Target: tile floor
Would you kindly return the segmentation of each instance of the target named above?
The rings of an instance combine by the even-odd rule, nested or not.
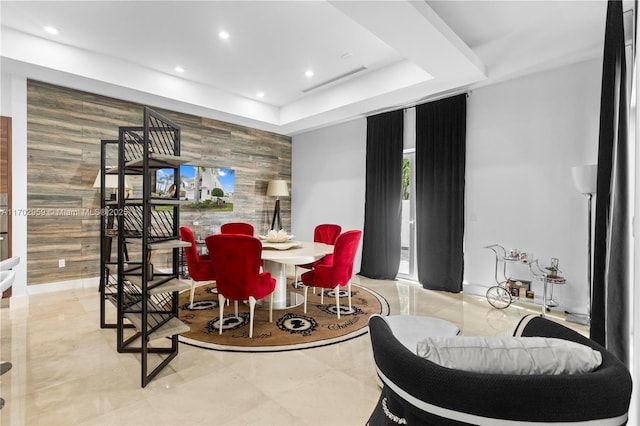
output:
[[[337,345],[291,352],[246,354],[212,351],[181,345],[179,355],[144,389],[140,388],[140,367],[137,355],[116,353],[114,329],[99,329],[99,297],[96,289],[80,289],[30,296],[28,308],[0,308],[1,332],[0,359],[12,362],[13,368],[1,377],[0,395],[7,401],[0,413],[0,425],[341,425],[364,425],[379,396],[368,334]],[[451,294],[424,290],[419,285],[400,281],[378,281],[355,276],[354,282],[370,288],[386,297],[390,304],[392,314],[434,316],[453,322],[467,335],[509,335],[522,315],[540,310],[513,305],[502,311],[492,309],[482,297],[465,294]],[[586,334],[586,328],[573,324],[568,325]],[[563,321],[561,316],[551,315],[554,320]]]

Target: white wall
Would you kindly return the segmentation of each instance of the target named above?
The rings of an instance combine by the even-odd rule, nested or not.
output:
[[[301,240],[312,240],[314,227],[321,223],[335,223],[341,225],[343,230],[362,229],[364,224],[366,137],[366,119],[359,119],[350,122],[294,136],[292,142],[291,198],[292,202],[292,233]],[[354,265],[354,271],[359,271],[362,241]]]
[[[640,392],[640,356],[633,354],[640,354],[640,310],[636,308],[640,306],[640,240],[638,230],[640,230],[640,199],[637,195],[640,190],[640,149],[638,149],[638,142],[640,130],[637,125],[640,121],[640,110],[637,106],[637,93],[638,75],[639,71],[636,66],[634,76],[636,94],[633,96],[632,111],[635,117],[635,122],[633,122],[633,133],[635,137],[635,188],[636,194],[634,206],[633,228],[634,232],[634,276],[633,287],[631,292],[632,302],[630,307],[631,315],[631,325],[630,329],[632,345],[630,354],[632,378],[634,379],[632,398],[630,406],[630,411],[629,424],[640,424],[640,398],[637,397]]]
[[[25,76],[5,73],[1,73],[0,78],[2,86],[0,100],[1,114],[12,118],[12,208],[14,212],[27,212],[27,174],[19,172],[27,169],[27,80]],[[23,306],[26,302],[27,287],[26,283],[27,241],[27,216],[23,214],[15,214],[12,218],[12,256],[19,256],[22,260],[16,268],[16,279],[12,287],[12,296],[10,301],[11,306]]]
[[[0,115],[10,117],[12,108],[11,109],[12,97],[12,75],[7,73],[2,72],[0,75],[0,88],[2,89],[0,92]]]
[[[483,247],[495,243],[533,253],[546,266],[552,256],[559,258],[562,275],[567,278],[567,285],[555,288],[554,297],[566,310],[585,312],[587,303],[586,270],[586,200],[574,187],[571,175],[571,166],[596,162],[597,155],[601,62],[594,60],[473,90],[468,102],[465,257],[465,291],[483,290],[493,283],[494,254]],[[294,234],[304,239],[312,238],[313,226],[322,222],[337,222],[348,228],[355,227],[362,229],[364,216],[366,121],[361,119],[355,121],[294,136],[292,162],[292,221]],[[520,274],[526,279],[528,272],[525,268]]]
[[[597,163],[601,61],[592,60],[474,90],[468,101],[467,140],[465,259],[465,283],[485,286],[493,281],[495,254],[482,247],[495,243],[533,253],[542,266],[548,265],[551,257],[559,257],[561,273],[567,280],[567,285],[555,287],[554,298],[564,309],[586,313],[587,297],[587,200],[575,189],[570,169],[576,165]],[[529,275],[525,267],[514,265],[508,273],[524,279]],[[541,288],[539,284],[534,290],[540,294]]]

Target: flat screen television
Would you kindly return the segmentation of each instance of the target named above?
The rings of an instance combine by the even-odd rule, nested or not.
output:
[[[180,165],[178,179],[175,178],[173,168],[160,169],[156,171],[155,182],[155,192],[158,197],[175,197],[177,190],[179,199],[193,202],[186,205],[186,209],[193,208],[208,208],[227,211],[231,211],[233,207],[232,200],[235,189],[235,170],[226,168],[189,165]]]

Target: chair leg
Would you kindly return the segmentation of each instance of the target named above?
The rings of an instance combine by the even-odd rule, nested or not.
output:
[[[191,284],[190,297],[190,304],[189,308],[192,309],[193,309],[193,303],[195,288],[195,282],[192,278],[191,280]]]
[[[324,291],[321,287],[321,304],[323,304]],[[315,287],[313,288],[315,289]],[[314,291],[315,294],[315,290]]]
[[[225,296],[224,296],[220,293],[218,293],[219,308],[219,312],[220,316],[219,315],[220,321],[219,333],[221,336],[222,332],[222,327],[224,322],[223,315],[224,310]]]
[[[270,296],[269,321],[270,323],[273,322],[273,291]]]
[[[256,301],[256,300],[253,296],[249,296],[248,302],[249,300],[250,314],[249,337],[250,338],[252,338],[253,330],[254,312]]]
[[[302,284],[301,285],[298,273],[298,265],[294,265],[294,279],[293,288],[301,288]]]
[[[236,301],[238,300],[234,301],[235,312],[235,316],[238,317],[238,301]]]
[[[308,289],[309,287],[305,285],[304,286],[304,313],[307,313],[307,301]]]
[[[301,279],[301,275],[300,278],[298,274],[299,267],[298,265],[294,265],[294,280],[293,287],[296,288],[302,288],[304,285]],[[315,293],[316,289],[314,286],[312,292]],[[307,268],[302,268],[305,269]]]
[[[339,283],[334,289],[334,290],[336,297],[336,304],[337,314],[337,318],[340,319],[340,310],[339,297]]]
[[[351,280],[349,280],[348,283],[347,289],[348,293],[348,298],[349,310],[350,312],[352,308],[351,295]]]

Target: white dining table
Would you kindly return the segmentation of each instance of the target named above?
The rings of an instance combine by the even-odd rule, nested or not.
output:
[[[271,297],[273,297],[273,309],[284,309],[299,305],[303,303],[304,299],[301,294],[287,291],[287,286],[286,265],[298,265],[311,263],[333,252],[333,246],[326,244],[314,242],[308,242],[290,241],[282,243],[273,243],[262,241],[263,251],[262,249],[263,270],[269,272],[276,281],[276,287]]]

